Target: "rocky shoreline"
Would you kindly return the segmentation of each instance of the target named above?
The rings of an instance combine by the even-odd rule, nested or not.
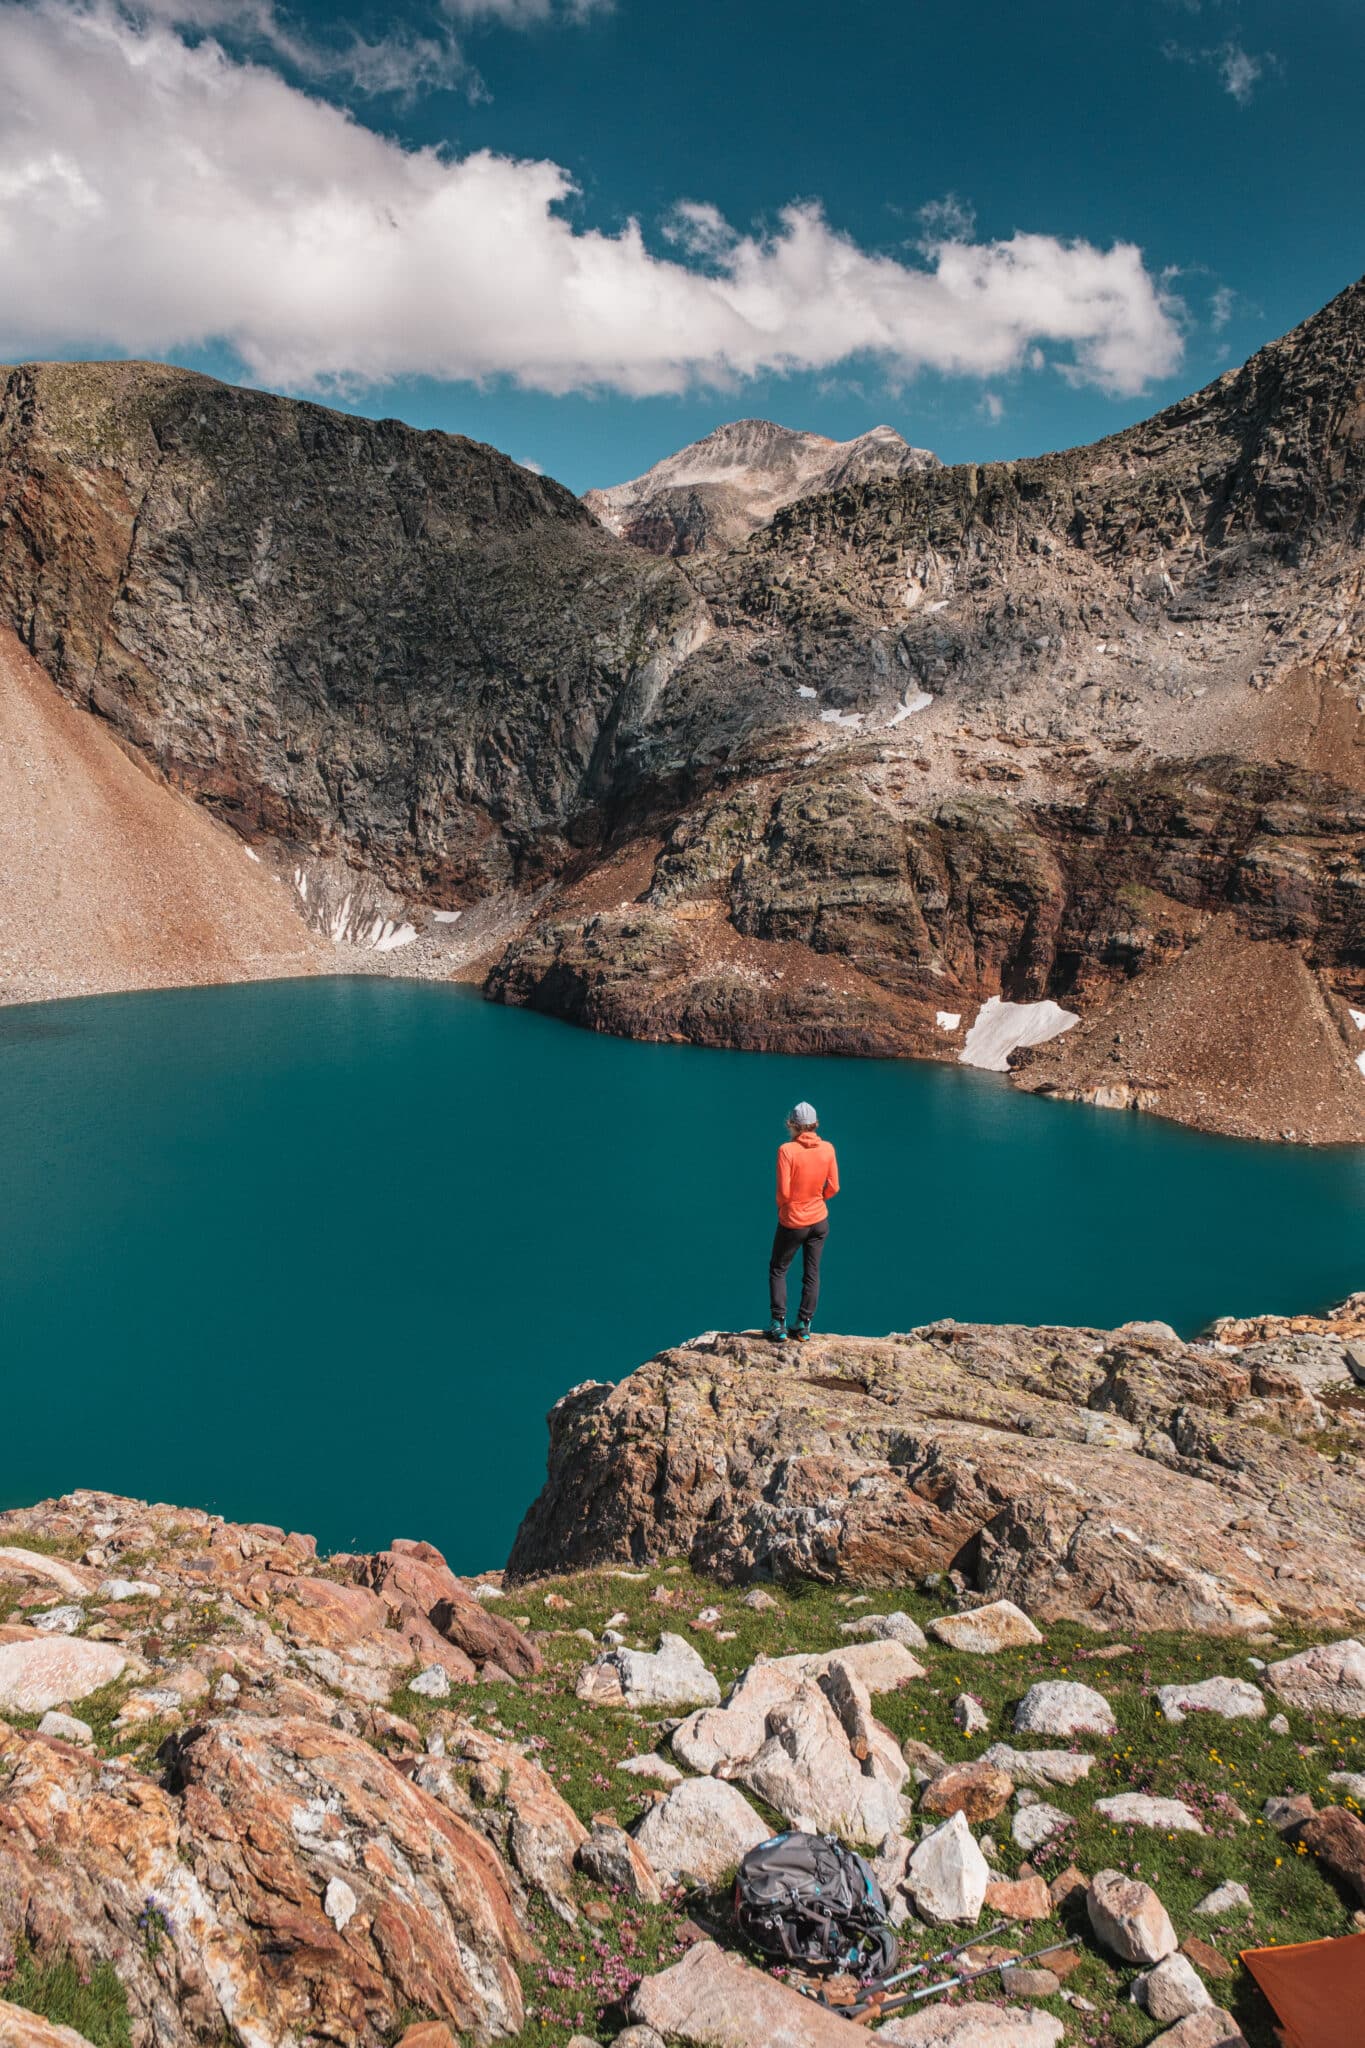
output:
[[[548,1488],[528,1515],[508,1570],[461,1580],[425,1542],[320,1559],[309,1536],[89,1491],[0,1515],[0,2039],[7,2048],[324,2048],[453,2048],[456,2041],[827,2048],[862,2037],[738,1955],[723,1890],[738,1855],[781,1823],[830,1830],[868,1849],[911,1956],[1001,1922],[975,1955],[1006,1973],[977,1996],[888,2022],[881,2039],[980,2048],[1270,2045],[1270,2017],[1236,1954],[1257,1941],[1348,1933],[1364,1904],[1365,1573],[1358,1552],[1365,1296],[1326,1317],[1226,1322],[1195,1346],[1152,1324],[1110,1333],[937,1327],[881,1342],[833,1338],[777,1361],[744,1337],[707,1337],[657,1358],[616,1389],[577,1389],[554,1411]],[[1061,1942],[1045,1970],[1012,1959]]]

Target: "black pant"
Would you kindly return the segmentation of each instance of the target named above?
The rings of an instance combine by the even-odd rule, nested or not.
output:
[[[812,1321],[818,1302],[821,1258],[828,1233],[828,1217],[808,1226],[792,1227],[779,1224],[774,1238],[769,1269],[771,1315],[774,1323],[786,1321],[787,1272],[799,1246],[802,1250],[802,1288],[799,1314],[802,1321]]]

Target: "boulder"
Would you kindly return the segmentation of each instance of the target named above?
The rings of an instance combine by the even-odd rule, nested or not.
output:
[[[1264,1697],[1255,1685],[1239,1678],[1213,1677],[1195,1684],[1169,1684],[1157,1688],[1158,1705],[1168,1722],[1179,1724],[1191,1713],[1210,1713],[1225,1719],[1261,1719],[1266,1713]]]
[[[595,1821],[589,1838],[578,1847],[577,1866],[596,1883],[654,1904],[662,1903],[663,1893],[647,1857],[637,1841],[623,1830],[604,1821]]]
[[[544,1770],[515,1746],[470,1723],[458,1723],[445,1736],[447,1755],[424,1757],[404,1766],[416,1784],[454,1813],[475,1823],[528,1884],[543,1894],[565,1920],[572,1920],[571,1896],[574,1859],[587,1831]]]
[[[992,1819],[1004,1809],[1015,1792],[1013,1781],[1001,1770],[981,1759],[951,1766],[928,1783],[923,1789],[920,1803],[924,1810],[945,1817],[960,1810],[971,1824]]]
[[[720,1703],[720,1687],[696,1649],[686,1639],[672,1632],[662,1633],[655,1653],[613,1647],[583,1669],[576,1686],[578,1697],[594,1704],[621,1705],[636,1711],[678,1711]]]
[[[1072,1786],[1087,1778],[1096,1760],[1090,1753],[1062,1750],[1020,1750],[1002,1742],[989,1746],[981,1759],[1008,1774],[1016,1784],[1031,1787]]]
[[[1128,1793],[1106,1797],[1094,1802],[1094,1810],[1115,1825],[1152,1828],[1172,1832],[1203,1834],[1205,1830],[1199,1819],[1185,1803],[1174,1799],[1152,1797],[1144,1794]]]
[[[1149,2048],[1248,2048],[1244,2037],[1233,2015],[1220,2008],[1208,2007],[1189,2015],[1158,2036],[1149,2044]]]
[[[1353,1894],[1357,1904],[1365,1905],[1365,1823],[1342,1806],[1332,1806],[1312,1817],[1299,1831],[1298,1838],[1335,1880]]]
[[[973,1654],[993,1654],[1004,1650],[1040,1644],[1045,1638],[1025,1613],[1010,1600],[1003,1599],[962,1613],[937,1617],[929,1623],[929,1634],[956,1651]]]
[[[655,1871],[671,1877],[688,1877],[704,1884],[714,1884],[731,1873],[747,1851],[770,1837],[771,1829],[733,1784],[714,1778],[685,1779],[662,1800],[654,1803],[631,1831]]]
[[[1133,1984],[1133,1993],[1137,2001],[1153,2020],[1167,2025],[1213,2005],[1212,1997],[1191,1962],[1178,1951],[1166,1957],[1158,1964],[1138,1977]]]
[[[1365,1718],[1365,1645],[1355,1639],[1345,1639],[1336,1643],[1319,1645],[1270,1666],[1265,1674],[1266,1681],[1281,1700],[1308,1713],[1350,1718]]]
[[[415,1621],[423,1624],[479,1670],[488,1662],[514,1677],[532,1676],[542,1668],[541,1652],[514,1623],[490,1611],[451,1570],[433,1545],[395,1540],[389,1549],[354,1561],[357,1577],[378,1594],[395,1629]]]
[[[87,1619],[86,1611],[83,1606],[71,1604],[59,1604],[31,1614],[31,1627],[41,1633],[70,1634],[75,1633]]]
[[[616,1770],[670,1787],[682,1781],[683,1774],[671,1761],[657,1752],[649,1752],[624,1759],[617,1763]]]
[[[1226,1881],[1199,1900],[1192,1909],[1195,1913],[1205,1917],[1218,1917],[1234,1912],[1251,1910],[1252,1904],[1251,1895],[1244,1885],[1236,1881]]]
[[[894,1640],[911,1649],[927,1648],[927,1640],[923,1631],[913,1619],[900,1609],[886,1614],[865,1615],[841,1624],[841,1633],[884,1640]]]
[[[909,1856],[904,1883],[921,1918],[935,1924],[976,1924],[992,1874],[963,1814],[959,1810],[920,1841]]]
[[[1039,1848],[1059,1832],[1071,1825],[1071,1816],[1052,1805],[1041,1801],[1019,1808],[1012,1819],[1011,1831],[1014,1841],[1028,1854]]]
[[[984,1901],[987,1912],[1012,1920],[1034,1921],[1051,1918],[1053,1907],[1048,1885],[1043,1878],[1035,1875],[1015,1880],[994,1879],[987,1887]]]
[[[10,1628],[0,1633],[0,1711],[40,1715],[65,1703],[78,1701],[121,1676],[127,1665],[127,1657],[116,1645],[81,1638],[26,1636]]]
[[[626,2008],[631,2021],[651,2027],[665,2040],[691,2048],[798,2048],[866,2048],[867,2033],[708,1941],[701,1941],[668,1969],[640,1980]]]
[[[409,1681],[409,1689],[421,1696],[433,1699],[443,1699],[449,1696],[451,1689],[451,1680],[448,1672],[441,1665],[430,1665]]]
[[[878,2042],[895,2044],[895,2048],[1056,2048],[1064,2039],[1063,2024],[1052,2015],[1039,2011],[972,2002],[954,2006],[936,2004],[891,2020],[872,2037]]]
[[[103,1580],[97,1588],[97,1596],[105,1601],[117,1603],[139,1600],[160,1600],[161,1588],[157,1583],[135,1578],[111,1577]]]
[[[1087,1892],[1087,1911],[1093,1933],[1101,1945],[1126,1962],[1149,1966],[1160,1962],[1178,1948],[1176,1933],[1157,1894],[1148,1885],[1114,1870],[1104,1870],[1092,1879]]]
[[[41,1552],[36,1552],[22,1546],[0,1545],[0,1581],[48,1585],[77,1602],[89,1596],[97,1585],[97,1574],[89,1569]]]
[[[89,1724],[78,1718],[56,1710],[50,1710],[41,1717],[37,1732],[42,1736],[84,1746],[92,1745],[94,1739],[93,1731]]]
[[[1185,1936],[1181,1941],[1179,1953],[1190,1961],[1202,1976],[1222,1980],[1235,1976],[1234,1966],[1227,1961],[1217,1949],[1197,1935],[1191,1934]]]
[[[938,1753],[932,1746],[913,1737],[908,1737],[902,1745],[902,1755],[916,1784],[922,1785],[948,1768],[947,1760]]]
[[[1115,1730],[1116,1724],[1112,1708],[1103,1696],[1085,1685],[1073,1681],[1057,1680],[1037,1683],[1029,1687],[1015,1712],[1013,1725],[1017,1732],[1061,1736],[1088,1733],[1110,1736]]]
[[[964,1734],[972,1735],[986,1732],[989,1726],[989,1719],[982,1704],[975,1696],[964,1693],[957,1696],[953,1705],[953,1718],[956,1725]]]
[[[1005,1996],[1041,1999],[1055,1996],[1059,1990],[1061,1979],[1049,1968],[1007,1964],[1000,1973],[1000,1988]]]
[[[733,1776],[777,1810],[791,1826],[817,1833],[831,1832],[855,1842],[874,1843],[900,1828],[906,1815],[898,1784],[887,1779],[871,1754],[866,1768],[854,1757],[845,1728],[821,1686],[808,1682],[787,1702],[773,1709],[768,1716],[768,1736],[752,1759],[735,1770]],[[906,1767],[892,1744],[892,1754],[903,1777]]]

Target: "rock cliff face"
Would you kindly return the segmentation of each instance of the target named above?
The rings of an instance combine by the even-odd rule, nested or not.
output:
[[[742,541],[795,499],[856,486],[874,480],[938,466],[938,459],[927,450],[910,447],[894,429],[881,425],[845,444],[757,419],[727,423],[701,440],[660,461],[638,479],[585,493],[583,502],[609,531],[654,554],[684,556]]]
[[[617,1386],[587,1384],[552,1410],[548,1485],[521,1526],[508,1569],[524,1574],[680,1556],[726,1579],[802,1579],[885,1587],[953,1571],[968,1594],[1012,1601],[1036,1618],[1127,1628],[1248,1629],[1284,1622],[1356,1623],[1365,1611],[1365,1566],[1357,1539],[1365,1498],[1360,1459],[1365,1440],[1348,1345],[1365,1377],[1365,1300],[1313,1329],[1224,1330],[1225,1341],[1186,1345],[1160,1323],[1105,1332],[939,1324],[885,1341],[831,1337],[782,1353],[757,1336],[710,1336],[662,1354]]]
[[[61,686],[184,789],[309,881],[308,914],[330,930],[352,898],[395,933],[433,906],[485,916],[491,993],[616,1031],[741,1045],[958,1056],[977,1007],[991,997],[1062,1002],[1083,1025],[1019,1065],[1023,1084],[1247,1134],[1365,1140],[1365,862],[1365,285],[1356,285],[1283,341],[1140,427],[1061,455],[993,466],[923,467],[913,450],[819,444],[746,422],[661,467],[660,503],[713,486],[726,465],[770,479],[743,515],[768,521],[736,544],[704,519],[705,547],[669,561],[648,519],[631,546],[564,492],[478,444],[347,418],[148,365],[48,366],[9,372],[0,397],[0,614]],[[1270,1032],[1243,1021],[1274,1007]]]

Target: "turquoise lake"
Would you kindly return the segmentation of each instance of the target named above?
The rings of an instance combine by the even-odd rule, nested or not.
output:
[[[1155,1120],[1030,1099],[995,1077],[917,1063],[793,1059],[629,1044],[490,1005],[466,989],[355,977],[139,995],[0,1010],[0,1507],[85,1485],[311,1530],[325,1548],[375,1547],[400,1534],[434,1540],[463,1571],[498,1565],[543,1474],[547,1407],[578,1380],[619,1377],[658,1348],[710,1327],[750,1327],[765,1319],[774,1153],[790,1103],[809,1097],[839,1151],[844,1190],[834,1207],[819,1325],[875,1335],[935,1318],[1095,1323],[1159,1316],[1191,1335],[1218,1313],[1307,1310],[1365,1285],[1365,1154],[1209,1140]]]

